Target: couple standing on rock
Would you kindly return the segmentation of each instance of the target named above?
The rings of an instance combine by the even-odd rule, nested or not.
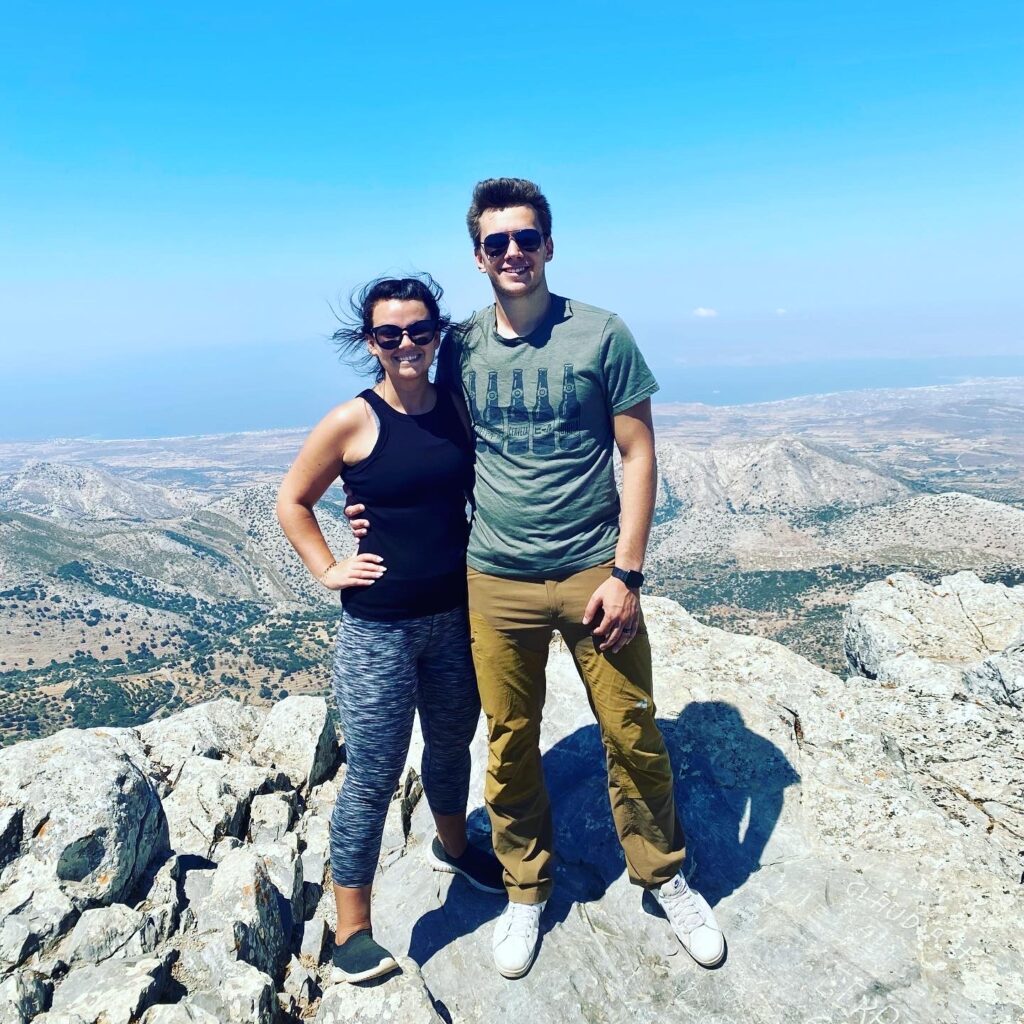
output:
[[[494,304],[454,327],[440,309],[441,290],[430,278],[380,279],[365,287],[353,304],[353,323],[334,335],[343,351],[368,355],[377,385],[329,412],[310,434],[279,490],[278,513],[283,529],[306,565],[327,588],[341,591],[343,614],[336,647],[333,684],[347,750],[348,770],[331,819],[331,866],[338,916],[333,962],[338,980],[361,981],[392,971],[396,960],[371,937],[370,898],[387,809],[407,757],[415,709],[419,710],[424,742],[421,781],[438,830],[428,855],[435,869],[461,875],[479,890],[509,895],[492,937],[495,968],[507,978],[522,977],[534,962],[541,917],[553,885],[553,830],[539,747],[548,647],[554,629],[562,635],[579,671],[606,750],[610,804],[631,881],[653,892],[683,947],[702,965],[715,966],[724,956],[724,937],[708,904],[683,878],[684,838],[674,805],[672,765],[655,719],[650,648],[638,598],[655,497],[656,467],[650,397],[658,387],[627,328],[615,314],[549,293],[544,269],[554,254],[549,203],[535,184],[502,177],[477,184],[467,218],[476,264],[493,286]],[[466,842],[471,740],[483,705],[490,742],[484,795],[496,858]],[[345,510],[360,541],[356,556],[335,560],[317,524],[312,507],[340,475],[356,504]],[[612,469],[613,443],[623,458],[621,506]],[[437,355],[436,386],[427,376]]]

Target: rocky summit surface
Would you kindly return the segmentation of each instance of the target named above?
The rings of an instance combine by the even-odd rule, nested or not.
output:
[[[675,1022],[1013,1024],[1024,1014],[1024,893],[1021,854],[1024,844],[1024,601],[1015,590],[961,573],[932,586],[904,573],[863,587],[845,614],[848,679],[826,673],[775,642],[707,627],[665,598],[645,603],[655,657],[658,716],[673,756],[679,810],[688,838],[687,875],[713,906],[728,939],[727,959],[717,970],[702,970],[680,948],[654,907],[628,882],[608,811],[601,743],[568,653],[557,639],[551,648],[543,739],[545,771],[553,802],[559,859],[555,892],[545,912],[538,959],[525,979],[506,982],[490,966],[490,929],[504,902],[430,869],[424,856],[433,832],[415,769],[416,749],[390,809],[374,899],[375,936],[398,955],[402,972],[359,987],[330,984],[329,962],[333,907],[328,874],[329,816],[345,769],[340,739],[320,697],[289,697],[268,710],[220,699],[135,728],[64,731],[0,751],[0,1021],[64,1024],[260,1022],[474,1022],[523,1019],[542,1024]],[[488,841],[480,805],[485,740],[477,734],[469,825],[477,842]]]

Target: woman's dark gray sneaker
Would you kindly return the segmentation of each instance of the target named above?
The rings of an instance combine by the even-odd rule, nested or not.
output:
[[[368,980],[385,974],[398,968],[398,964],[389,952],[373,940],[371,929],[365,929],[355,933],[339,946],[335,944],[332,957],[334,981],[357,982]]]
[[[468,844],[462,855],[456,858],[447,853],[439,838],[435,835],[428,853],[428,858],[435,870],[461,875],[476,889],[489,893],[504,894],[503,869],[496,858]]]

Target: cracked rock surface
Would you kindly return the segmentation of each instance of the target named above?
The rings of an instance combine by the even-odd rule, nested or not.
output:
[[[374,899],[374,935],[398,957],[402,972],[362,986],[332,985],[329,964],[334,913],[328,868],[329,818],[345,770],[322,700],[289,697],[269,712],[221,700],[136,729],[72,731],[0,751],[0,1020],[19,1021],[296,1024],[301,1020],[472,1024],[520,1017],[541,1024],[651,1024],[664,1022],[1010,1024],[1024,1014],[1024,921],[1020,632],[1024,625],[1022,595],[957,574],[935,589],[902,574],[859,591],[847,617],[847,647],[857,674],[841,680],[771,641],[706,627],[668,599],[644,599],[654,655],[656,711],[672,756],[680,816],[687,835],[686,875],[711,903],[728,938],[728,959],[714,972],[699,968],[679,946],[654,904],[628,882],[609,812],[601,741],[568,652],[557,638],[551,647],[542,746],[556,829],[556,890],[544,914],[538,960],[523,980],[507,982],[492,969],[489,939],[504,900],[430,869],[425,858],[434,830],[419,783],[415,748],[389,811]],[[480,798],[486,761],[482,727],[475,740],[469,828],[476,843],[490,840]],[[33,784],[33,763],[54,779],[88,760],[81,795]],[[68,844],[78,851],[73,878],[56,868]],[[45,820],[59,827],[52,838],[38,833]]]

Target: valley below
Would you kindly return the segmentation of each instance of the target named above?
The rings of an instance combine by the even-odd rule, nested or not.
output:
[[[291,694],[327,694],[339,601],[311,578],[280,531],[274,512],[275,488],[306,435],[303,429],[202,437],[109,441],[68,439],[0,447],[0,744],[49,734],[65,726],[130,725],[223,695],[269,705]],[[851,595],[868,583],[906,570],[933,584],[946,574],[969,568],[983,580],[1013,586],[1024,580],[1024,382],[1015,379],[893,391],[853,392],[737,407],[655,405],[659,463],[658,502],[647,562],[648,594],[672,598],[707,625],[777,640],[831,673],[846,672],[842,619]],[[344,495],[336,485],[316,508],[333,553],[342,558],[354,548],[343,514]]]

